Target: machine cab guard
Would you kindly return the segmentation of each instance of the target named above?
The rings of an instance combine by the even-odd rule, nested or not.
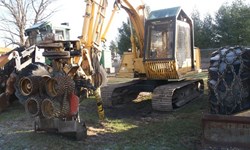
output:
[[[143,61],[147,71],[147,76],[154,78],[153,72],[162,72],[162,74],[168,74],[167,78],[174,79],[178,79],[183,74],[194,69],[194,58],[193,25],[192,21],[180,7],[171,8],[154,11],[150,13],[145,25],[145,35],[144,54]],[[153,71],[149,72],[154,68],[160,71]],[[162,78],[166,78],[167,77],[163,75]]]

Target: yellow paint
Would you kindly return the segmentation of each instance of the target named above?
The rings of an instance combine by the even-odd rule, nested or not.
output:
[[[134,71],[141,74],[145,74],[146,72],[145,73],[145,68],[143,62],[143,58],[135,58],[134,61]]]
[[[124,52],[122,58],[121,64],[119,70],[117,74],[117,77],[129,77],[133,78],[134,72],[134,54],[131,52]]]
[[[0,47],[0,54],[3,54],[11,50],[11,49],[4,47]]]
[[[195,64],[194,62],[195,68],[195,70],[200,71],[201,69],[201,58],[200,49],[197,47],[195,47],[194,52],[194,60]]]
[[[99,118],[99,120],[104,120],[105,119],[105,115],[103,106],[103,102],[101,98],[101,95],[100,88],[99,88],[94,91],[94,95],[96,100],[97,106],[97,110]]]

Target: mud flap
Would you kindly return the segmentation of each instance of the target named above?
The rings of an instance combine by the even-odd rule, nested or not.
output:
[[[233,115],[221,115],[207,114],[203,116],[202,121],[202,128],[203,132],[202,143],[203,149],[232,149],[230,148],[237,149],[250,149],[250,117],[248,116],[243,115],[243,113],[239,113],[241,114]]]

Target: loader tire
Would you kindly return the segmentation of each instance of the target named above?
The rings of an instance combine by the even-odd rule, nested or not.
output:
[[[210,112],[213,114],[227,114],[227,115],[231,114],[250,108],[250,86],[249,88],[250,82],[250,49],[243,47],[224,47],[212,53],[210,60],[210,65],[208,71],[208,84],[209,94]]]

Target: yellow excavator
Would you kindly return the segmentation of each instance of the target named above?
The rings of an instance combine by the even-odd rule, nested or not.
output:
[[[154,110],[165,111],[170,111],[181,106],[202,94],[204,87],[203,80],[197,79],[188,79],[184,76],[193,72],[197,73],[200,69],[200,62],[199,49],[194,47],[193,24],[192,19],[180,7],[168,8],[160,10],[156,10],[147,15],[144,2],[139,4],[128,0],[117,0],[116,3],[119,8],[123,8],[129,16],[130,21],[135,32],[135,35],[131,34],[132,52],[125,52],[122,57],[121,64],[118,74],[121,77],[138,77],[134,81],[121,84],[114,84],[106,86],[101,89],[102,98],[105,106],[112,106],[130,101],[136,98],[140,92],[152,92],[152,106]],[[136,48],[136,40],[139,46]]]

